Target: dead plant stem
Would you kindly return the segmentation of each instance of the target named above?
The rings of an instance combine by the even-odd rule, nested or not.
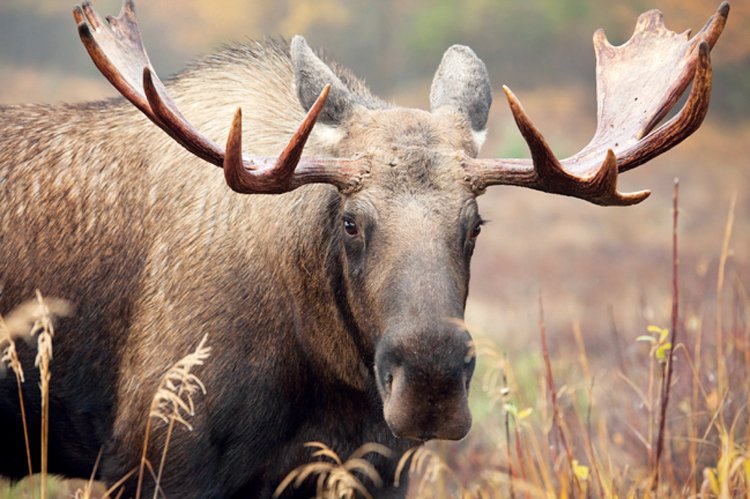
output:
[[[678,220],[679,180],[675,178],[673,194],[672,269],[672,305],[670,339],[670,347],[667,352],[666,365],[662,371],[662,378],[660,398],[660,408],[657,437],[653,467],[653,475],[652,490],[656,493],[658,489],[660,464],[663,450],[666,427],[667,410],[670,397],[673,368],[673,354],[676,343],[679,308],[679,284],[678,280],[679,262],[678,239]]]

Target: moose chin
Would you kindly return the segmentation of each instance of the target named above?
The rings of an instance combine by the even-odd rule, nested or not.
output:
[[[532,158],[479,158],[493,95],[486,66],[469,47],[454,45],[445,52],[430,86],[430,111],[397,107],[376,97],[349,70],[322,60],[299,35],[289,42],[268,40],[234,45],[199,60],[164,84],[157,76],[144,49],[131,0],[126,0],[118,17],[100,18],[88,1],[74,11],[79,34],[95,65],[124,98],[82,104],[0,106],[0,314],[33,296],[35,289],[74,302],[77,313],[57,323],[50,412],[49,473],[88,478],[101,452],[96,477],[112,485],[139,464],[150,400],[164,371],[209,333],[212,354],[199,376],[207,388],[192,422],[195,432],[174,432],[160,488],[168,498],[268,498],[287,473],[310,459],[305,442],[324,442],[342,457],[371,441],[392,449],[392,457],[367,455],[382,477],[393,477],[401,454],[429,439],[461,440],[472,426],[467,396],[476,360],[471,338],[463,323],[472,254],[483,224],[475,199],[493,185],[515,185],[579,198],[600,205],[631,205],[644,200],[650,192],[621,193],[617,188],[618,174],[637,167],[681,142],[702,124],[712,87],[709,54],[727,19],[726,3],[692,39],[667,30],[658,11],[643,13],[629,42],[613,48],[600,30],[594,37],[597,60],[598,126],[590,144],[569,158],[558,159],[508,87],[503,90]],[[0,378],[0,474],[17,479],[28,473],[16,381]],[[34,389],[23,392],[32,444],[39,443],[40,399]],[[373,497],[404,497],[406,480],[381,487],[362,477]],[[31,387],[39,383],[29,346],[17,346]],[[155,431],[146,455],[157,461],[167,432]],[[310,480],[284,494],[311,497],[315,484]],[[661,122],[689,86],[686,104],[669,121]],[[136,479],[123,483],[125,498],[135,495]],[[155,482],[146,475],[142,490],[152,496]]]

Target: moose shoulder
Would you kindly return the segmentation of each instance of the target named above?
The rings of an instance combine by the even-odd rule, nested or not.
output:
[[[74,106],[0,106],[0,314],[32,296],[36,288],[76,303],[76,315],[59,321],[53,364],[49,472],[87,478],[101,450],[100,479],[113,484],[138,464],[149,403],[164,370],[208,334],[214,351],[200,377],[208,389],[195,416],[193,433],[175,432],[161,485],[167,497],[269,497],[286,474],[311,458],[303,443],[320,440],[344,457],[368,441],[382,443],[394,451],[391,458],[369,456],[386,483],[382,489],[362,477],[375,497],[402,497],[406,490],[389,485],[403,451],[430,439],[463,439],[472,424],[466,398],[475,363],[470,337],[462,322],[468,289],[470,260],[482,222],[475,199],[490,185],[516,185],[577,197],[602,205],[629,205],[645,199],[649,192],[619,193],[616,176],[671,148],[697,129],[706,113],[711,85],[709,54],[729,14],[726,2],[693,39],[667,31],[657,10],[642,15],[629,43],[613,48],[600,31],[595,37],[599,126],[589,146],[570,158],[558,160],[508,88],[504,92],[533,159],[478,159],[492,98],[486,67],[468,47],[454,45],[444,54],[430,90],[431,111],[399,108],[377,98],[349,71],[322,61],[300,36],[286,42],[264,41],[230,47],[196,62],[165,85],[158,79],[143,48],[131,0],[126,0],[118,18],[100,19],[87,1],[74,12],[81,38],[95,64],[125,98]],[[0,474],[21,478],[27,471],[15,380],[0,379]],[[24,392],[31,430],[39,428],[40,401],[32,389]],[[692,82],[686,104],[672,119],[659,123]],[[309,498],[315,484],[284,493]],[[25,366],[33,364],[33,351],[18,345]],[[165,436],[157,432],[152,450],[156,457]],[[125,497],[132,496],[136,485],[134,478],[125,484]],[[249,111],[245,129],[238,105]],[[32,449],[40,441],[32,431]]]

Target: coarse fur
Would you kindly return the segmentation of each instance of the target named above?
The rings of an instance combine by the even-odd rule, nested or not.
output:
[[[392,488],[396,464],[403,451],[427,438],[460,438],[468,431],[466,393],[473,368],[467,334],[460,326],[468,288],[469,262],[480,221],[473,192],[464,180],[459,158],[476,155],[489,101],[467,107],[485,115],[483,120],[466,112],[442,89],[431,112],[395,107],[375,98],[348,70],[329,64],[344,87],[343,107],[330,109],[319,132],[314,130],[304,151],[307,156],[368,157],[373,170],[359,191],[345,195],[326,185],[307,186],[282,195],[238,195],[227,188],[221,171],[188,154],[123,99],[75,105],[0,105],[0,314],[32,297],[35,289],[74,302],[77,313],[59,321],[52,364],[49,472],[87,478],[101,449],[100,479],[112,484],[137,465],[150,401],[163,372],[208,334],[212,357],[198,373],[208,392],[198,399],[193,432],[175,431],[162,486],[169,498],[269,497],[283,476],[312,457],[304,442],[322,441],[344,458],[366,442],[380,442],[395,451],[392,459],[373,459],[387,486],[381,490],[364,480],[377,497],[403,497],[406,487]],[[276,156],[307,112],[301,88],[315,78],[301,80],[286,41],[265,40],[227,47],[194,63],[166,85],[183,113],[203,133],[218,143],[224,143],[234,110],[241,105],[246,115],[243,140],[247,154]],[[24,449],[15,381],[0,378],[0,474],[17,478],[25,475]],[[31,347],[18,345],[27,374],[25,397],[33,448],[38,448],[40,407]],[[156,461],[165,435],[158,429],[149,456]],[[359,233],[352,237],[341,228],[344,217],[357,225]],[[287,496],[309,497],[315,490],[308,488],[287,490]],[[134,493],[131,479],[125,496]]]

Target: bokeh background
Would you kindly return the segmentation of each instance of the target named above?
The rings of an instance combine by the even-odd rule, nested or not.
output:
[[[653,189],[653,195],[641,205],[627,208],[602,208],[576,200],[514,188],[493,188],[480,199],[481,212],[491,223],[483,230],[473,262],[473,281],[466,317],[478,337],[489,337],[513,360],[539,365],[538,297],[542,293],[552,358],[568,356],[575,328],[580,327],[595,374],[603,378],[644,347],[634,340],[650,324],[668,325],[671,301],[671,203],[673,178],[680,177],[681,302],[686,336],[711,325],[720,252],[731,201],[737,198],[725,280],[738,296],[747,295],[750,269],[750,0],[734,0],[727,26],[713,53],[714,87],[710,111],[701,129],[677,148],[621,178],[622,190]],[[718,0],[636,0],[603,2],[594,0],[283,0],[263,1],[233,0],[140,0],[136,9],[152,61],[163,78],[179,70],[188,60],[217,48],[221,43],[268,35],[289,37],[298,33],[367,80],[374,92],[401,105],[427,108],[430,80],[444,50],[455,42],[470,45],[486,63],[496,90],[483,157],[528,155],[505,104],[500,85],[510,85],[560,157],[574,152],[587,143],[595,128],[594,60],[591,37],[596,28],[604,28],[613,45],[628,39],[639,13],[655,7],[663,11],[668,29],[697,31],[718,6]],[[95,69],[79,42],[71,14],[72,3],[61,0],[1,0],[0,5],[0,104],[94,100],[116,94]],[[120,0],[95,1],[98,12],[116,14]]]

